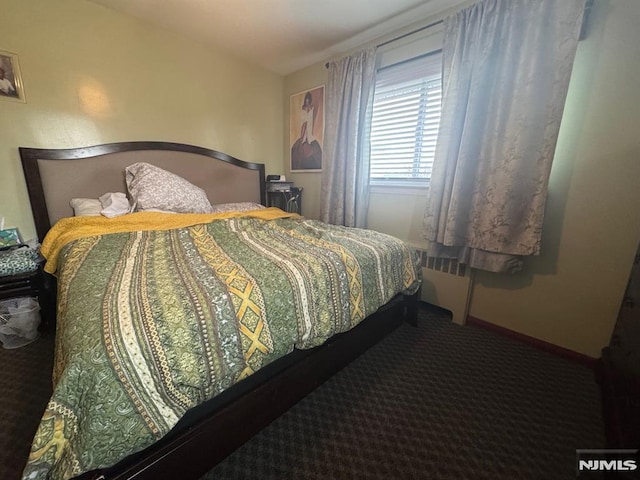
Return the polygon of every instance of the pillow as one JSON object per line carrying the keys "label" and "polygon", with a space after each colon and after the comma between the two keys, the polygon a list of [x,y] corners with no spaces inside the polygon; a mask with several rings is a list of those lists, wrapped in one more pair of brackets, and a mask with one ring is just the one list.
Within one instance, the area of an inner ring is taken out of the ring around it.
{"label": "pillow", "polygon": [[121,192],[114,193],[106,193],[98,198],[102,206],[101,214],[107,218],[111,218],[130,213],[132,208],[125,194]]}
{"label": "pillow", "polygon": [[85,198],[75,198],[70,201],[70,205],[74,212],[74,216],[97,216],[101,215],[101,211],[103,208],[101,203],[99,199]]}
{"label": "pillow", "polygon": [[220,213],[234,211],[243,212],[265,208],[264,206],[256,203],[250,202],[236,202],[238,203],[233,203],[217,204],[212,206],[212,213]]}
{"label": "pillow", "polygon": [[132,201],[136,206],[136,211],[159,210],[181,213],[210,213],[212,207],[204,191],[181,177],[165,170],[147,163],[139,162],[125,168],[126,183]]}

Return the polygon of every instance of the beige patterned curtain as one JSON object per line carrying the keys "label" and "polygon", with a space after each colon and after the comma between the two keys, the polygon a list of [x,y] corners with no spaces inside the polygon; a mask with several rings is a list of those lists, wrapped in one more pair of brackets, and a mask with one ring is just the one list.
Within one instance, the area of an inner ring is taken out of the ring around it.
{"label": "beige patterned curtain", "polygon": [[541,233],[549,175],[585,8],[585,0],[484,0],[445,19],[443,51],[443,110],[424,224],[424,234],[432,256],[455,257],[474,268],[498,272],[516,272],[522,268],[522,256],[536,255],[540,252]]}
{"label": "beige patterned curtain", "polygon": [[328,64],[329,73],[326,102],[325,140],[326,144],[322,178],[320,220],[331,224],[360,227],[365,227],[368,204],[369,150],[367,135],[367,116],[370,112],[369,104],[372,102],[375,71],[375,49],[371,48]]}

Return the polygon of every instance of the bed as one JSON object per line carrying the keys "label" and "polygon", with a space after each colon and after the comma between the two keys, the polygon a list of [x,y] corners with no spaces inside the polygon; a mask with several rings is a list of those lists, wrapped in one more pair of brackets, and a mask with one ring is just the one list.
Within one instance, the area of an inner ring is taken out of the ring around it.
{"label": "bed", "polygon": [[[62,150],[19,148],[38,237],[47,260],[48,279],[58,293],[53,395],[38,429],[25,471],[25,478],[66,478],[70,476],[89,479],[198,478],[274,419],[404,321],[416,322],[420,270],[411,251],[404,243],[385,234],[327,225],[276,209],[265,207],[265,165],[245,162],[214,150],[168,142],[128,142]],[[174,210],[147,196],[151,170],[179,176],[189,187],[179,188],[175,203],[190,197],[190,186],[202,191],[211,204],[204,211]],[[71,199],[103,199],[107,192],[127,192],[138,211],[108,218],[101,215],[85,216],[70,206]]]}

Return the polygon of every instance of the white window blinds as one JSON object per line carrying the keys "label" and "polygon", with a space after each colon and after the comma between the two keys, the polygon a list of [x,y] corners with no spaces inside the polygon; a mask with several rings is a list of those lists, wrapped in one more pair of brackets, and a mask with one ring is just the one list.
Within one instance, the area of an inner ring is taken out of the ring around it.
{"label": "white window blinds", "polygon": [[371,149],[370,170],[371,184],[397,184],[426,183],[430,178],[440,119],[442,90],[441,83],[441,52],[436,52],[383,68],[377,71],[370,134]]}

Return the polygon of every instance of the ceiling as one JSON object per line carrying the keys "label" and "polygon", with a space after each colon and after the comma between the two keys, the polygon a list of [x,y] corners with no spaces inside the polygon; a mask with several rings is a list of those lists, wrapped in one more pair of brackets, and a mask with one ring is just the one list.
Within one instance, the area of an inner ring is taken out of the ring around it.
{"label": "ceiling", "polygon": [[138,18],[230,52],[248,61],[280,74],[285,75],[338,54],[450,8],[462,0],[204,0],[90,0],[106,7]]}

